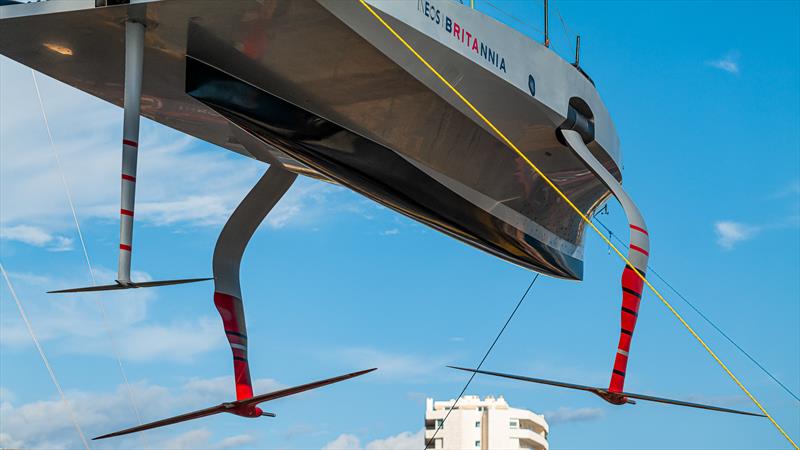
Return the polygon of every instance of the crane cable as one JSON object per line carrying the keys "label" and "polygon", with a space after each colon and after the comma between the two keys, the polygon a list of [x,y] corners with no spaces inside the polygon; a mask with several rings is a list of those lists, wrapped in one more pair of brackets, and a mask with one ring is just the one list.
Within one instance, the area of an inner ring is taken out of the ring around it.
{"label": "crane cable", "polygon": [[[500,338],[525,299],[540,275],[538,272],[534,277],[512,311],[505,323],[501,328],[490,346],[487,350],[476,368],[476,371],[480,369]],[[473,372],[463,387],[460,393],[434,432],[430,439],[426,441],[425,450],[427,450],[435,440],[437,434],[442,429],[450,414],[456,407],[459,401],[466,391],[478,372]]]}
{"label": "crane cable", "polygon": [[28,332],[31,337],[38,352],[48,372],[50,377],[58,392],[62,401],[66,407],[71,420],[86,450],[90,449],[88,442],[67,399],[45,354],[33,329],[21,303],[16,293],[5,269],[0,262],[0,270],[19,311]]}
{"label": "crane cable", "polygon": [[800,450],[798,446],[761,404],[739,380],[727,366],[661,294],[628,259],[594,224],[528,157],[485,116],[456,88],[445,78],[412,46],[368,4],[363,0],[357,0],[370,13],[432,73],[489,127],[493,130],[498,137],[533,169],[581,218],[587,224],[598,234],[637,275],[713,358],[737,385],[763,413],[782,435],[796,450]]}
{"label": "crane cable", "polygon": [[[65,174],[58,151],[55,145],[42,97],[39,87],[35,71],[31,68],[31,73],[38,101],[47,133],[51,150],[56,161],[62,183],[83,252],[93,286],[97,285],[95,276],[88,253],[85,241],[79,222],[69,186]],[[125,385],[128,398],[137,419],[140,425],[143,423],[136,403],[134,398],[132,389],[118,351],[118,347],[111,328],[108,322],[105,306],[101,300],[95,299],[100,310],[102,319],[112,352],[116,360]],[[141,439],[145,440],[145,448],[149,447],[143,434]]]}
{"label": "crane cable", "polygon": [[[709,318],[674,287],[652,267],[648,265],[648,272],[653,274],[659,279],[682,300],[703,319],[710,325],[760,369],[790,395],[800,402],[800,397],[791,390],[752,356],[739,345]],[[614,232],[595,216],[594,220],[598,223],[618,242],[623,245],[624,243]]]}

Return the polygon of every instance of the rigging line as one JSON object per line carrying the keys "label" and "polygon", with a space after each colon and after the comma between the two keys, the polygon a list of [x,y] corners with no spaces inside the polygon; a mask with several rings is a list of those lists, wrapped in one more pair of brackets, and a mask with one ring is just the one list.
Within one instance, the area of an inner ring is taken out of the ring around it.
{"label": "rigging line", "polygon": [[481,0],[481,1],[502,14],[508,17],[522,25],[530,28],[536,32],[543,35],[543,31],[526,21],[521,19],[497,6],[488,0]]}
{"label": "rigging line", "polygon": [[[759,368],[789,394],[800,402],[800,398],[779,380],[752,356],[740,346],[720,328],[708,317],[674,287],[651,266],[648,266],[648,271],[653,274],[658,278],[693,310],[710,325]],[[615,239],[621,244],[626,245],[620,238],[601,221],[595,215],[594,219]]]}
{"label": "rigging line", "polygon": [[[48,137],[51,150],[55,158],[61,179],[75,225],[84,256],[89,272],[93,286],[97,285],[93,268],[90,261],[86,244],[79,222],[69,186],[58,151],[55,145],[42,97],[39,87],[35,71],[31,69],[33,81],[38,101],[42,114]],[[100,309],[101,315],[113,354],[116,360],[127,391],[128,398],[137,419],[140,425],[143,423],[125,370],[118,351],[117,344],[110,326],[108,322],[106,310],[103,303],[100,299],[96,299],[96,303]],[[146,438],[144,438],[147,445]]]}
{"label": "rigging line", "polygon": [[553,2],[554,9],[555,9],[558,16],[559,20],[562,25],[562,30],[565,36],[566,44],[567,45],[571,44],[570,43],[571,34],[574,34],[570,28],[567,25],[557,5]]}
{"label": "rigging line", "polygon": [[[567,52],[562,54],[569,55],[571,51],[570,48],[572,40],[572,35],[577,35],[566,23],[555,1],[553,1],[552,5],[556,12],[560,22],[562,26],[562,32],[565,37],[565,42],[560,46],[563,53],[563,49],[562,45],[567,47]],[[553,45],[551,40],[551,46],[556,47]]]}
{"label": "rigging line", "polygon": [[[519,300],[503,326],[486,352],[476,368],[476,371],[480,369],[497,342],[507,327],[517,311],[539,277],[540,273],[536,273],[533,279]],[[456,407],[459,401],[473,380],[477,372],[473,372],[457,397],[453,405],[448,411],[439,426],[437,427],[432,436],[426,443],[425,450],[427,450],[434,441],[435,437],[446,421],[450,414]]]}
{"label": "rigging line", "polygon": [[16,293],[5,269],[1,262],[0,269],[13,299],[16,304],[25,325],[44,364],[48,372],[50,377],[58,392],[62,401],[65,405],[69,414],[71,420],[86,450],[90,449],[88,442],[67,399],[45,354],[33,329],[21,303]]}
{"label": "rigging line", "polygon": [[568,34],[576,34],[567,24],[560,11],[557,4],[554,1],[553,5],[555,10],[558,16],[564,32],[567,37],[569,37]]}
{"label": "rigging line", "polygon": [[638,276],[700,344],[737,385],[762,412],[780,433],[796,450],[800,450],[800,448],[733,373],[727,366],[663,296],[628,259],[561,190],[553,182],[541,169],[537,166],[504,134],[457,89],[445,78],[412,46],[368,4],[363,0],[357,0],[370,13],[402,44],[477,116],[512,150],[532,168],[534,172],[552,188],[601,238],[634,272]]}

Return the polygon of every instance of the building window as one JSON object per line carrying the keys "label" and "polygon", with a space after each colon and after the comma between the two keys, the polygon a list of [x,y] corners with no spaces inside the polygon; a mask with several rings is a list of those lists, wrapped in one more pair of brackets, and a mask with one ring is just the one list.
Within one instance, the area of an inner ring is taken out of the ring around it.
{"label": "building window", "polygon": [[480,421],[476,421],[475,423],[475,427],[478,428],[480,427]]}
{"label": "building window", "polygon": [[518,421],[516,420],[511,420],[510,423],[510,428],[516,429],[517,427],[518,429]]}
{"label": "building window", "polygon": [[435,424],[435,428],[437,429],[443,426],[443,420],[441,419],[436,419]]}
{"label": "building window", "polygon": [[480,447],[480,440],[476,440],[475,443],[475,447],[478,448]]}

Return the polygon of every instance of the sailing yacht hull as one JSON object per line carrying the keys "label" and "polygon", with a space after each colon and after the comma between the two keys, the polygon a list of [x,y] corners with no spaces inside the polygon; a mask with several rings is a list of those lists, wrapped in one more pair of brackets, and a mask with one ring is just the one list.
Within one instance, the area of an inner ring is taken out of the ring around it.
{"label": "sailing yacht hull", "polygon": [[[221,2],[194,0],[167,0],[98,8],[71,3],[72,10],[46,14],[46,3],[0,8],[0,53],[86,92],[119,105],[122,101],[123,23],[130,14],[147,18],[142,115],[225,148],[311,176],[337,182],[412,218],[510,262],[557,277],[580,280],[583,272],[583,222],[545,183],[357,1],[318,0],[294,1],[280,0]],[[596,131],[589,148],[616,177],[621,179],[618,141],[611,121],[591,81],[551,51],[478,12],[447,0],[398,2],[372,0],[369,4],[508,136],[584,211],[590,214],[606,200],[608,192],[556,137],[556,129],[566,120],[571,104],[590,110]],[[53,42],[72,53],[64,55],[51,51]],[[32,39],[22,42],[15,38],[23,28]],[[255,139],[255,145],[242,136],[242,132]]]}

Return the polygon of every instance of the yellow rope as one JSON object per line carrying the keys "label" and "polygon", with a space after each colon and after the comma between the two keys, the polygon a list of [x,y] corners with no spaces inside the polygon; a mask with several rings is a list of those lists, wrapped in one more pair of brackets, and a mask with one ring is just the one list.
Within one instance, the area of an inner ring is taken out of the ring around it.
{"label": "yellow rope", "polygon": [[631,263],[620,251],[564,193],[512,142],[487,118],[402,37],[369,5],[363,0],[358,1],[421,62],[488,126],[489,126],[506,145],[513,150],[551,187],[555,190],[560,197],[569,204],[574,211],[602,238],[609,247],[613,249],[626,264],[631,267],[649,288],[723,369],[739,387],[754,403],[778,430],[782,435],[796,450],[800,450],[800,448],[748,390],[695,331],[649,281]]}

